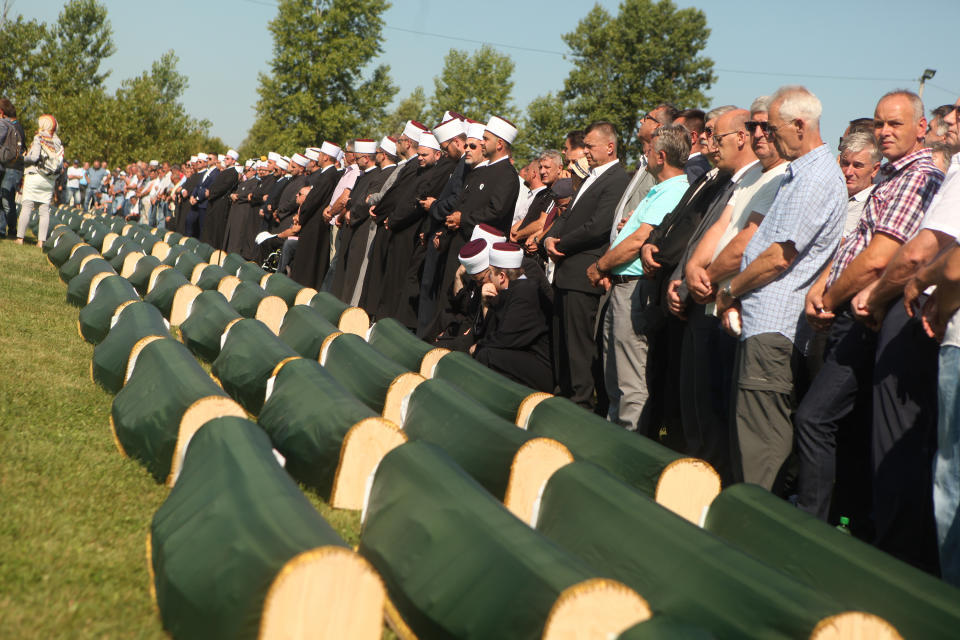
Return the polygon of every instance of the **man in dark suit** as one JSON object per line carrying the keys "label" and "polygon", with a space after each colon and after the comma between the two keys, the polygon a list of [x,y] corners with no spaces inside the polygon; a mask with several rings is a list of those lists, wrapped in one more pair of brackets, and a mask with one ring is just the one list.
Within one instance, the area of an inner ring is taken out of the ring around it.
{"label": "man in dark suit", "polygon": [[546,253],[556,264],[553,283],[555,288],[553,326],[554,359],[560,394],[587,408],[591,408],[594,388],[594,381],[591,369],[595,351],[595,323],[600,294],[586,276],[587,268],[598,260],[608,246],[614,210],[630,179],[617,158],[617,133],[611,122],[592,123],[585,131],[586,155],[591,168],[590,173],[578,191],[571,207],[552,227],[544,242]]}

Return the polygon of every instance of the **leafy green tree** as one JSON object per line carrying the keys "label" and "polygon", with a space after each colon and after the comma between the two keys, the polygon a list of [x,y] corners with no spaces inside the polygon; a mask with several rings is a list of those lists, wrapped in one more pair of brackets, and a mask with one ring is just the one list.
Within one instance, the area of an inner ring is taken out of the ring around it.
{"label": "leafy green tree", "polygon": [[439,76],[434,78],[435,91],[430,103],[430,109],[438,118],[446,110],[453,110],[477,121],[486,121],[492,114],[514,120],[517,114],[513,106],[511,97],[513,85],[512,76],[514,64],[510,56],[500,53],[488,45],[483,45],[472,54],[458,49],[451,49],[444,58],[444,66]]}
{"label": "leafy green tree", "polygon": [[325,139],[340,141],[369,134],[377,130],[397,89],[390,81],[388,66],[378,66],[364,79],[364,69],[381,51],[382,14],[390,5],[378,0],[280,0],[277,16],[268,25],[275,43],[269,74],[261,74],[259,78],[257,118],[243,146],[244,152],[258,155],[272,149],[291,154],[307,146],[316,146]]}
{"label": "leafy green tree", "polygon": [[19,15],[14,18],[5,16],[0,27],[0,40],[3,44],[3,55],[0,55],[0,95],[8,97],[21,110],[29,110],[29,105],[35,102],[38,91],[42,83],[40,76],[43,65],[39,54],[48,34],[46,25],[35,20],[26,20]]}
{"label": "leafy green tree", "polygon": [[429,126],[440,123],[432,121],[439,116],[431,116],[431,112],[428,106],[428,101],[425,91],[422,86],[417,86],[407,97],[400,101],[395,109],[384,119],[381,129],[382,135],[398,135],[401,131],[407,120],[415,120]]}
{"label": "leafy green tree", "polygon": [[528,104],[525,116],[521,119],[518,137],[514,148],[517,158],[531,159],[535,155],[544,150],[553,149],[559,150],[562,146],[566,134],[574,127],[570,122],[563,100],[552,92],[542,96],[537,97]]}
{"label": "leafy green tree", "polygon": [[613,122],[621,133],[621,151],[634,158],[640,153],[640,145],[634,134],[643,114],[661,102],[670,102],[680,107],[704,106],[707,100],[704,90],[709,89],[715,79],[712,59],[701,55],[710,33],[703,12],[695,8],[680,9],[670,0],[623,0],[615,17],[596,4],[579,23],[574,31],[562,37],[572,51],[573,67],[565,82],[561,97],[566,100],[572,118],[582,125],[594,120],[604,119]]}
{"label": "leafy green tree", "polygon": [[112,38],[112,28],[107,16],[107,8],[96,0],[70,0],[65,4],[40,51],[47,89],[61,93],[79,92],[87,88],[102,87],[110,72],[101,70],[101,63],[116,51]]}

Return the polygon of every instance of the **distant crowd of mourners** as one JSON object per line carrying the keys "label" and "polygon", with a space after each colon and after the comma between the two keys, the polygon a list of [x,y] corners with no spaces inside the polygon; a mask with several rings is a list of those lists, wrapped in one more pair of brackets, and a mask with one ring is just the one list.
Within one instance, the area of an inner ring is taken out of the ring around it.
{"label": "distant crowd of mourners", "polygon": [[[180,163],[152,160],[110,170],[105,159],[66,161],[53,115],[40,116],[35,137],[28,141],[11,102],[0,99],[0,161],[4,166],[0,231],[22,238],[36,208],[41,242],[46,238],[51,202],[64,203],[199,238],[366,310],[372,320],[393,317],[429,343],[470,353],[483,364],[531,388],[564,396],[624,427],[712,464],[726,483],[757,483],[826,522],[848,518],[854,535],[960,586],[960,295],[960,154],[958,102],[927,113],[918,95],[901,89],[880,96],[873,115],[853,119],[835,149],[820,138],[821,101],[804,87],[786,86],[743,107],[721,106],[705,112],[661,103],[640,117],[637,131],[619,131],[610,122],[594,122],[521,164],[512,155],[518,128],[501,116],[480,123],[448,110],[432,128],[411,120],[394,136],[327,141],[288,156],[275,152],[241,162],[240,154],[199,152]],[[618,157],[619,137],[637,135],[644,150],[632,174]]]}

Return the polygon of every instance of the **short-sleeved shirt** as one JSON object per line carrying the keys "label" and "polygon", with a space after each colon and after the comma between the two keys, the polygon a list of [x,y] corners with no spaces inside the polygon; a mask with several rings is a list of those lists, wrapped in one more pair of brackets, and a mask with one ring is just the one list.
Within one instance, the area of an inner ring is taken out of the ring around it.
{"label": "short-sleeved shirt", "polygon": [[71,167],[67,169],[67,188],[79,188],[80,184],[80,180],[84,175],[83,169],[76,167]]}
{"label": "short-sleeved shirt", "polygon": [[[665,216],[672,211],[681,200],[689,185],[686,175],[682,174],[654,185],[637,207],[611,245],[611,249],[616,246],[640,227],[644,223],[654,226],[658,226]],[[618,275],[634,275],[638,276],[643,274],[642,262],[638,256],[632,260],[616,266],[612,269],[612,273]]]}
{"label": "short-sleeved shirt", "polygon": [[940,188],[929,206],[920,227],[947,234],[956,238],[960,236],[960,153],[953,155],[945,177]]}
{"label": "short-sleeved shirt", "polygon": [[847,193],[844,178],[837,162],[825,144],[790,162],[785,171],[779,191],[767,214],[745,249],[741,264],[741,272],[774,243],[792,243],[798,254],[789,267],[772,281],[741,296],[742,310],[742,340],[764,333],[779,333],[794,342],[802,319],[806,293],[835,252],[840,239],[846,213]]}
{"label": "short-sleeved shirt", "polygon": [[851,233],[836,256],[826,285],[827,289],[835,283],[839,276],[870,242],[876,233],[882,233],[903,244],[919,230],[925,212],[945,177],[933,162],[931,148],[923,148],[887,164],[880,168],[882,177],[871,193],[857,226],[855,234]]}
{"label": "short-sleeved shirt", "polygon": [[88,186],[94,189],[98,189],[103,181],[107,173],[106,169],[100,168],[99,169],[93,168],[89,168],[86,172]]}

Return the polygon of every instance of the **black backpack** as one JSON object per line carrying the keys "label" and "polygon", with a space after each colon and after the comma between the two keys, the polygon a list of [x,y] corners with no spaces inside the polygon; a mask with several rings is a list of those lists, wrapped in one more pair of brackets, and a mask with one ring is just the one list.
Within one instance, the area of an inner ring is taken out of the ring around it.
{"label": "black backpack", "polygon": [[6,167],[11,165],[22,159],[24,154],[24,148],[23,141],[16,126],[4,120],[5,128],[5,134],[0,145],[0,166]]}

